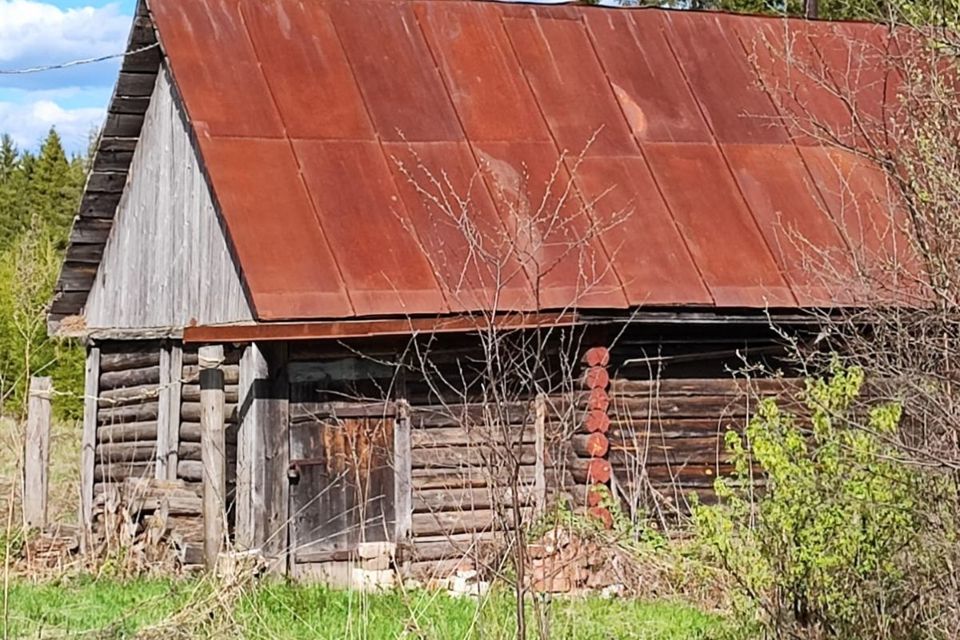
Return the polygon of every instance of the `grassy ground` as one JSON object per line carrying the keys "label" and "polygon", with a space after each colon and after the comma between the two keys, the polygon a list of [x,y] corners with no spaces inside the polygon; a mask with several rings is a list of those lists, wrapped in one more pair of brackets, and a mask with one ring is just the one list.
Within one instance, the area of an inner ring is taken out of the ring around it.
{"label": "grassy ground", "polygon": [[[54,421],[51,434],[49,474],[48,521],[52,523],[72,523],[77,521],[79,497],[80,457],[82,427],[75,421]],[[4,529],[8,515],[17,526],[20,522],[20,498],[22,470],[23,424],[3,416],[0,420],[0,529]],[[12,514],[8,513],[11,502],[14,509]]]}
{"label": "grassy ground", "polygon": [[[293,638],[386,640],[396,638],[507,640],[516,636],[512,603],[506,595],[489,597],[481,606],[471,599],[453,599],[442,594],[425,592],[366,594],[331,590],[315,586],[295,586],[282,583],[264,584],[246,591],[219,610],[201,607],[190,613],[196,602],[216,600],[219,591],[212,585],[192,581],[144,580],[125,582],[85,579],[42,585],[17,582],[10,587],[4,637],[75,637],[120,638],[234,637],[267,640]],[[570,640],[677,640],[715,637],[722,629],[722,620],[680,603],[667,602],[645,603],[623,599],[556,599],[548,605],[550,638]]]}

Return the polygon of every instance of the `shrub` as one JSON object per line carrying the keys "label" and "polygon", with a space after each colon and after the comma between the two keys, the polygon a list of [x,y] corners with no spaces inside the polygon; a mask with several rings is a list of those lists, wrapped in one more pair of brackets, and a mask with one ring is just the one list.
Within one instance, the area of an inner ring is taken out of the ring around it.
{"label": "shrub", "polygon": [[909,638],[925,636],[925,601],[921,575],[934,575],[946,568],[930,537],[942,541],[943,529],[932,530],[927,506],[916,497],[929,494],[931,484],[948,490],[939,476],[922,472],[901,460],[896,442],[902,411],[897,403],[858,403],[864,375],[861,369],[834,366],[829,379],[809,381],[802,396],[805,409],[799,416],[785,412],[772,400],[763,400],[743,436],[730,432],[725,439],[735,467],[734,477],[715,481],[720,503],[712,507],[695,505],[694,522],[707,556],[735,579],[740,613],[759,623],[768,636],[788,638]]}

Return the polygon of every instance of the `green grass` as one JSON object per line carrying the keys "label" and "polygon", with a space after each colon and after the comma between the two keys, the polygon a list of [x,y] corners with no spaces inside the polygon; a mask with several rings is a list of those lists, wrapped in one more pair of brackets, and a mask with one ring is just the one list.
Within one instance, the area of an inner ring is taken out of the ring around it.
{"label": "green grass", "polygon": [[[184,637],[205,637],[213,627],[223,636],[256,639],[331,639],[384,640],[396,638],[467,639],[499,640],[516,637],[513,604],[507,593],[491,596],[481,605],[469,598],[453,598],[440,593],[426,592],[366,594],[284,583],[264,583],[244,595],[224,617],[233,623],[227,635],[223,625],[205,625],[209,620],[197,620],[198,629],[179,628]],[[196,582],[142,579],[130,582],[82,579],[53,584],[15,583],[10,590],[7,637],[64,637],[133,638],[138,630],[164,621],[189,603],[210,593],[209,585]],[[646,603],[625,599],[554,599],[547,607],[550,637],[565,640],[676,640],[714,637],[723,630],[723,620],[681,603],[665,601]],[[533,605],[529,605],[531,628],[527,637],[536,638]]]}
{"label": "green grass", "polygon": [[130,638],[138,628],[163,619],[185,604],[195,587],[193,583],[170,580],[138,580],[134,582],[125,582],[85,579],[75,579],[58,583],[36,584],[15,581],[10,588],[7,601],[8,607],[4,636],[14,638],[33,637],[69,637],[90,636],[110,638]]}

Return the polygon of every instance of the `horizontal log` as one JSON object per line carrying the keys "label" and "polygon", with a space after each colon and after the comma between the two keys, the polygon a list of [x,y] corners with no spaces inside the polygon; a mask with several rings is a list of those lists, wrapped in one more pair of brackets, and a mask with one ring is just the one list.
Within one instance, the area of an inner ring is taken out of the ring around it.
{"label": "horizontal log", "polygon": [[[414,490],[412,494],[414,513],[445,511],[465,511],[481,509],[490,509],[496,506],[513,505],[513,492],[508,486],[499,487],[460,489],[448,489]],[[521,505],[529,505],[535,498],[535,491],[532,484],[523,484],[518,489]]]}
{"label": "horizontal log", "polygon": [[157,427],[156,422],[134,422],[129,423],[102,425],[97,428],[97,443],[127,442],[138,441],[155,441],[157,437]]}
{"label": "horizontal log", "polygon": [[[199,402],[200,398],[200,388],[198,384],[185,384],[181,386],[181,400],[187,402]],[[234,404],[238,402],[238,387],[234,385],[230,386],[225,385],[224,394],[224,401],[229,404]]]}
{"label": "horizontal log", "polygon": [[159,406],[159,402],[148,402],[140,404],[117,407],[100,408],[97,412],[98,425],[107,425],[130,422],[147,422],[156,421],[158,416]]}
{"label": "horizontal log", "polygon": [[160,370],[159,366],[144,367],[104,373],[100,377],[99,387],[100,391],[110,390],[125,387],[131,387],[140,386],[148,384],[159,384],[160,378]]}
{"label": "horizontal log", "polygon": [[659,417],[685,417],[698,418],[711,417],[718,418],[743,417],[756,407],[756,402],[746,396],[734,397],[708,396],[664,396],[648,398],[619,396],[614,398],[608,411],[614,420],[635,419],[648,416]]}
{"label": "horizontal log", "polygon": [[411,445],[413,449],[449,446],[463,446],[485,444],[492,442],[503,442],[509,437],[511,444],[520,442],[528,444],[536,443],[536,431],[533,426],[523,427],[516,425],[504,428],[498,427],[477,426],[473,427],[451,427],[415,428],[410,430]]}
{"label": "horizontal log", "polygon": [[[201,442],[201,426],[199,422],[182,422],[180,425],[180,442]],[[228,424],[225,435],[227,444],[235,444],[237,441],[238,430],[236,424]]]}
{"label": "horizontal log", "polygon": [[519,402],[499,405],[487,404],[469,404],[431,405],[410,407],[410,419],[412,427],[416,428],[461,426],[465,424],[470,425],[478,425],[523,424],[533,420],[529,402]]}
{"label": "horizontal log", "polygon": [[[239,365],[233,365],[227,364],[220,367],[224,374],[224,384],[237,384],[239,380]],[[195,382],[199,380],[199,365],[187,365],[183,367],[183,381],[187,383]]]}
{"label": "horizontal log", "polygon": [[[181,411],[180,416],[182,421],[189,422],[199,422],[201,418],[202,406],[200,402],[183,402],[181,405]],[[237,405],[234,403],[224,403],[224,418],[226,422],[236,422],[237,418]]]}
{"label": "horizontal log", "polygon": [[167,496],[152,496],[136,498],[131,503],[130,509],[132,513],[155,512],[165,508],[168,516],[187,516],[199,517],[202,513],[202,498],[197,495],[171,495]]}
{"label": "horizontal log", "polygon": [[[433,469],[413,468],[411,474],[411,482],[415,491],[423,491],[433,489],[476,489],[494,486],[508,486],[510,481],[507,477],[493,478],[488,469],[471,467],[466,469]],[[534,465],[524,465],[517,469],[518,481],[524,485],[534,485],[536,474]],[[567,474],[565,470],[553,469],[546,469],[545,473],[548,487],[559,486],[565,484],[561,480],[565,478]]]}
{"label": "horizontal log", "polygon": [[692,445],[675,449],[652,446],[646,451],[642,450],[636,451],[631,449],[625,450],[617,448],[611,449],[607,458],[615,465],[635,467],[647,465],[665,464],[676,465],[693,465],[701,467],[713,466],[717,463],[729,463],[732,456],[715,442],[701,444],[697,446]]}
{"label": "horizontal log", "polygon": [[414,536],[435,536],[439,535],[491,531],[508,526],[509,521],[499,520],[494,510],[483,510],[425,513],[415,513],[412,517],[412,531]]}
{"label": "horizontal log", "polygon": [[[202,482],[203,474],[202,462],[194,460],[182,460],[178,462],[177,473],[177,478],[189,482]],[[232,490],[232,485],[236,476],[236,468],[232,465],[227,465],[226,478],[228,486],[228,495]]]}
{"label": "horizontal log", "polygon": [[180,547],[185,542],[202,542],[203,538],[203,521],[202,517],[183,515],[177,515],[167,517],[167,530],[170,531],[170,536],[176,546]]}
{"label": "horizontal log", "polygon": [[202,482],[203,477],[203,466],[201,461],[188,461],[182,460],[178,462],[177,469],[177,477],[186,481]]}
{"label": "horizontal log", "polygon": [[412,562],[437,561],[449,559],[465,559],[490,556],[484,552],[492,546],[497,546],[502,543],[504,533],[494,531],[434,536],[422,536],[413,539],[403,560]]}
{"label": "horizontal log", "polygon": [[636,380],[615,377],[610,384],[611,394],[618,396],[638,395],[651,397],[656,396],[682,395],[689,396],[709,396],[726,395],[735,396],[745,394],[779,395],[783,393],[794,393],[804,389],[804,380],[794,378],[772,378],[742,379],[733,378]]}
{"label": "horizontal log", "polygon": [[149,347],[140,347],[138,351],[128,351],[113,353],[105,353],[101,355],[101,374],[109,372],[122,371],[132,369],[139,369],[159,365],[159,348],[155,343]]}
{"label": "horizontal log", "polygon": [[96,482],[94,485],[94,496],[99,498],[99,497],[108,492],[112,492],[123,486],[123,481],[119,482]]}
{"label": "horizontal log", "polygon": [[728,476],[734,472],[733,465],[724,463],[717,465],[661,465],[649,464],[640,469],[635,469],[619,465],[613,467],[613,472],[619,483],[631,484],[644,477],[649,483],[660,486],[668,485],[712,487],[717,475]]}
{"label": "horizontal log", "polygon": [[514,460],[518,460],[521,465],[532,465],[536,463],[536,455],[533,447],[529,445],[523,445],[519,447],[505,448],[477,445],[476,446],[424,448],[412,450],[411,455],[412,467],[417,468],[444,469],[451,468],[455,469],[469,467],[485,470],[495,467],[500,463],[510,463]]}
{"label": "horizontal log", "polygon": [[[180,460],[190,461],[194,460],[198,461],[201,460],[201,444],[198,442],[180,442],[178,449],[178,456]],[[226,453],[228,460],[236,458],[236,443],[227,442],[227,448]]]}
{"label": "horizontal log", "polygon": [[708,418],[699,419],[669,418],[662,418],[615,421],[607,436],[612,440],[629,442],[635,439],[668,439],[709,436],[722,438],[728,431],[741,431],[746,423],[745,418]]}
{"label": "horizontal log", "polygon": [[156,442],[125,442],[121,443],[113,443],[101,444],[96,447],[97,463],[145,462],[154,461],[158,452]]}
{"label": "horizontal log", "polygon": [[152,478],[131,478],[123,481],[123,490],[126,495],[142,497],[176,495],[203,495],[197,486],[178,480],[171,480]]}
{"label": "horizontal log", "polygon": [[157,400],[160,393],[161,387],[154,384],[148,384],[131,387],[123,387],[116,389],[105,390],[99,393],[99,406],[104,408],[111,407],[123,406]]}
{"label": "horizontal log", "polygon": [[96,464],[94,468],[94,480],[98,482],[116,482],[121,481],[127,478],[149,478],[155,476],[155,463],[151,462],[133,462],[131,463],[122,463]]}

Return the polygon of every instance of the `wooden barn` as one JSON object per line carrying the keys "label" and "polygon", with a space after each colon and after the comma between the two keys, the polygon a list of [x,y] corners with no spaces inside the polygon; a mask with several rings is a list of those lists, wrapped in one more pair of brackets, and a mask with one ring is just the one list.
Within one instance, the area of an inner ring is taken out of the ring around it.
{"label": "wooden barn", "polygon": [[[708,496],[714,477],[726,470],[722,433],[744,423],[753,390],[774,391],[783,382],[736,379],[730,372],[752,363],[781,368],[784,352],[774,325],[802,336],[813,311],[863,304],[860,276],[900,247],[884,174],[855,153],[865,122],[880,128],[895,105],[884,57],[886,33],[871,25],[818,23],[697,12],[441,0],[152,0],[140,4],[49,314],[50,332],[82,337],[88,345],[82,488],[84,523],[93,528],[105,496],[139,478],[170,482],[169,526],[202,543],[200,515],[171,499],[203,495],[207,543],[258,551],[289,575],[334,577],[355,560],[437,568],[490,542],[519,518],[534,518],[561,498],[601,519],[610,517],[608,495],[630,513],[651,512],[668,525],[693,491]],[[823,122],[846,150],[812,134]],[[842,76],[844,93],[816,80]]]}

